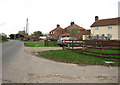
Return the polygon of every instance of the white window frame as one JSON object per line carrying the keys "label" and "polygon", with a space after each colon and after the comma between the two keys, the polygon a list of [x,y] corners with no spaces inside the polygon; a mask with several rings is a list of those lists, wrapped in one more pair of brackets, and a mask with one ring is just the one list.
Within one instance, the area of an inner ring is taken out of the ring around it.
{"label": "white window frame", "polygon": [[96,28],[95,26],[95,30],[99,30],[99,29],[98,25]]}
{"label": "white window frame", "polygon": [[99,34],[95,34],[95,36],[99,36]]}
{"label": "white window frame", "polygon": [[108,29],[112,29],[112,26],[110,25],[108,25]]}

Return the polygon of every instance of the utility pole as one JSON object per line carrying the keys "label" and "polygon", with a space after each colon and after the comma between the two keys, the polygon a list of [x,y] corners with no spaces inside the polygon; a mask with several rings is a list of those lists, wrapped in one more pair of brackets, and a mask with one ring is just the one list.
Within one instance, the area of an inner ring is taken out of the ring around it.
{"label": "utility pole", "polygon": [[29,34],[29,26],[28,19],[27,17],[26,24],[26,34]]}

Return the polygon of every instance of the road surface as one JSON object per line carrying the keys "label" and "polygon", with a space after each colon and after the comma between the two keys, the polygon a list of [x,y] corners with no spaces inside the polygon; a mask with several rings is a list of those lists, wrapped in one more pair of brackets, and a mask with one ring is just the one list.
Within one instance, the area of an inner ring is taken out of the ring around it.
{"label": "road surface", "polygon": [[117,83],[118,81],[118,68],[116,67],[95,66],[89,66],[91,65],[85,66],[79,66],[75,64],[69,64],[52,61],[37,57],[30,55],[25,52],[24,51],[24,47],[23,42],[15,40],[11,40],[8,42],[4,42],[2,45],[2,82],[5,83]]}

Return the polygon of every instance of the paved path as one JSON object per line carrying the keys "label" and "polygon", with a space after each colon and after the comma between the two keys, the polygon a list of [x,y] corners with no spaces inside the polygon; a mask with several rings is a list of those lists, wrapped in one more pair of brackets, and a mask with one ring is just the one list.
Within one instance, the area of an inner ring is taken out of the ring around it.
{"label": "paved path", "polygon": [[3,43],[3,50],[2,61],[3,59],[2,71],[3,83],[7,82],[14,83],[51,83],[116,83],[118,80],[118,68],[116,67],[95,66],[79,66],[75,64],[70,64],[60,63],[40,58],[27,54],[24,50],[23,42],[14,40],[11,40],[11,41]]}

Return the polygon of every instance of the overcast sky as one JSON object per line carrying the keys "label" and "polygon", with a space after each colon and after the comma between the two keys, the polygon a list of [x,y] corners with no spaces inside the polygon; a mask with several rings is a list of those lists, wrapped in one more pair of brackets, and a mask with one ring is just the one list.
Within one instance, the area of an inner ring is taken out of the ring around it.
{"label": "overcast sky", "polygon": [[99,16],[99,19],[112,18],[118,17],[118,3],[120,0],[0,0],[0,33],[2,32],[7,34],[7,35],[11,34],[18,33],[19,30],[24,30],[24,29],[26,22],[26,18],[28,18],[29,24],[29,34],[33,33],[35,31],[41,31],[44,33],[49,33],[49,31],[55,28],[57,24],[60,24],[61,27],[64,28],[71,24],[69,23],[72,21],[73,21],[78,25],[84,28],[89,29],[90,29],[90,25],[94,22],[95,19],[94,18],[95,16]]}

